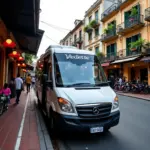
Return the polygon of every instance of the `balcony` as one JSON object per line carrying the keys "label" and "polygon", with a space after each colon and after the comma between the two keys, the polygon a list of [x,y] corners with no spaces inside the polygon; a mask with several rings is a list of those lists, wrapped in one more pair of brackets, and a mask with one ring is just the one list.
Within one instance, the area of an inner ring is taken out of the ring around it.
{"label": "balcony", "polygon": [[145,10],[145,21],[146,21],[150,22],[150,7],[146,9]]}
{"label": "balcony", "polygon": [[100,23],[100,21],[95,19],[96,20],[92,20],[90,23],[90,26],[95,29],[99,27]]}
{"label": "balcony", "polygon": [[116,58],[116,53],[110,53],[106,54],[102,59],[101,57],[101,62],[110,62],[115,60]]}
{"label": "balcony", "polygon": [[140,28],[144,26],[144,16],[142,15],[138,15],[134,17],[129,17],[128,20],[127,20],[123,23],[117,26],[117,33],[121,35],[123,35],[127,33],[132,32],[132,31]]}
{"label": "balcony", "polygon": [[116,31],[114,28],[113,30],[109,31],[108,32],[101,35],[101,37],[100,41],[103,42],[108,42],[112,40],[114,40],[118,38],[118,34],[117,36]]}
{"label": "balcony", "polygon": [[108,8],[108,9],[103,12],[101,16],[101,20],[102,22],[106,21],[110,18],[116,14],[117,14],[118,10],[119,12],[119,8],[118,5],[119,7],[118,3],[115,3]]}
{"label": "balcony", "polygon": [[83,38],[81,37],[80,37],[76,39],[76,43],[81,44],[83,42]]}
{"label": "balcony", "polygon": [[119,7],[121,10],[127,7],[136,0],[119,0]]}

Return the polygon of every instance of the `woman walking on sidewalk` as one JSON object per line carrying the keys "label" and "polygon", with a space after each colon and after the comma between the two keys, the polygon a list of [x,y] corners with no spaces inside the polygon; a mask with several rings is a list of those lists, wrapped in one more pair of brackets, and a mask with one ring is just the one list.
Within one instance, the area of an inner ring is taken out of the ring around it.
{"label": "woman walking on sidewalk", "polygon": [[30,92],[31,81],[31,77],[29,73],[26,79],[27,89],[27,93]]}
{"label": "woman walking on sidewalk", "polygon": [[18,74],[16,80],[15,78],[16,91],[16,96],[17,94],[16,101],[17,105],[19,103],[19,99],[21,94],[21,92],[23,88],[23,81],[20,76],[20,74]]}

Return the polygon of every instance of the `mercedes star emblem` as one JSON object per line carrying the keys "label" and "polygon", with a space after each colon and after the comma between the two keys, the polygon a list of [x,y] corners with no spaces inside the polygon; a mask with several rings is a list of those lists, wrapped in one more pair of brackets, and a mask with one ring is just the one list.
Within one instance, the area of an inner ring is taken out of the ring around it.
{"label": "mercedes star emblem", "polygon": [[100,114],[100,111],[98,107],[94,107],[93,109],[93,113],[96,115]]}

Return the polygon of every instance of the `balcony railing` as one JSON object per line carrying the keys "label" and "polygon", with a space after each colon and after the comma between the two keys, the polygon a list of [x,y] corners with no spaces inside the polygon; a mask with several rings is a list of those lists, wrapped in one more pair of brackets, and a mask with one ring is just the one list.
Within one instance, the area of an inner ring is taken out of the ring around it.
{"label": "balcony railing", "polygon": [[121,9],[122,9],[128,6],[136,0],[118,0],[119,6]]}
{"label": "balcony railing", "polygon": [[142,15],[136,15],[138,16],[130,17],[126,20],[125,21],[125,22],[117,26],[117,32],[118,34],[122,34],[133,30],[130,29],[137,29],[143,26],[144,26],[144,16]]}
{"label": "balcony railing", "polygon": [[76,39],[76,43],[81,44],[83,42],[83,38],[81,37],[80,37]]}
{"label": "balcony railing", "polygon": [[115,51],[114,53],[107,53],[102,59],[101,57],[101,62],[105,62],[114,61],[115,60],[117,55],[116,55]]}
{"label": "balcony railing", "polygon": [[119,50],[117,53],[117,57],[118,59],[126,57],[126,49],[121,49],[123,50]]}
{"label": "balcony railing", "polygon": [[107,32],[109,33],[105,33],[101,35],[101,40],[102,42],[106,42],[115,38],[119,36],[116,34],[116,28],[115,28],[110,31]]}
{"label": "balcony railing", "polygon": [[112,5],[106,10],[102,13],[101,17],[101,21],[104,21],[108,19],[106,18],[109,18],[113,12],[117,11],[119,7],[117,6],[119,6],[118,3],[115,3]]}
{"label": "balcony railing", "polygon": [[149,21],[150,23],[150,7],[146,9],[145,10],[145,21]]}

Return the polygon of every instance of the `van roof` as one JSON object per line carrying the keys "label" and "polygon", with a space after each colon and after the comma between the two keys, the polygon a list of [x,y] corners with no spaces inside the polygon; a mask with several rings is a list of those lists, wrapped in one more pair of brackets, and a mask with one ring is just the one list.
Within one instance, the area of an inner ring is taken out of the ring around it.
{"label": "van roof", "polygon": [[68,53],[83,54],[87,54],[94,55],[95,53],[91,51],[87,50],[82,50],[77,48],[73,46],[68,46],[56,45],[52,45],[48,47],[46,51],[47,52],[50,50],[52,50],[52,52],[61,53]]}

